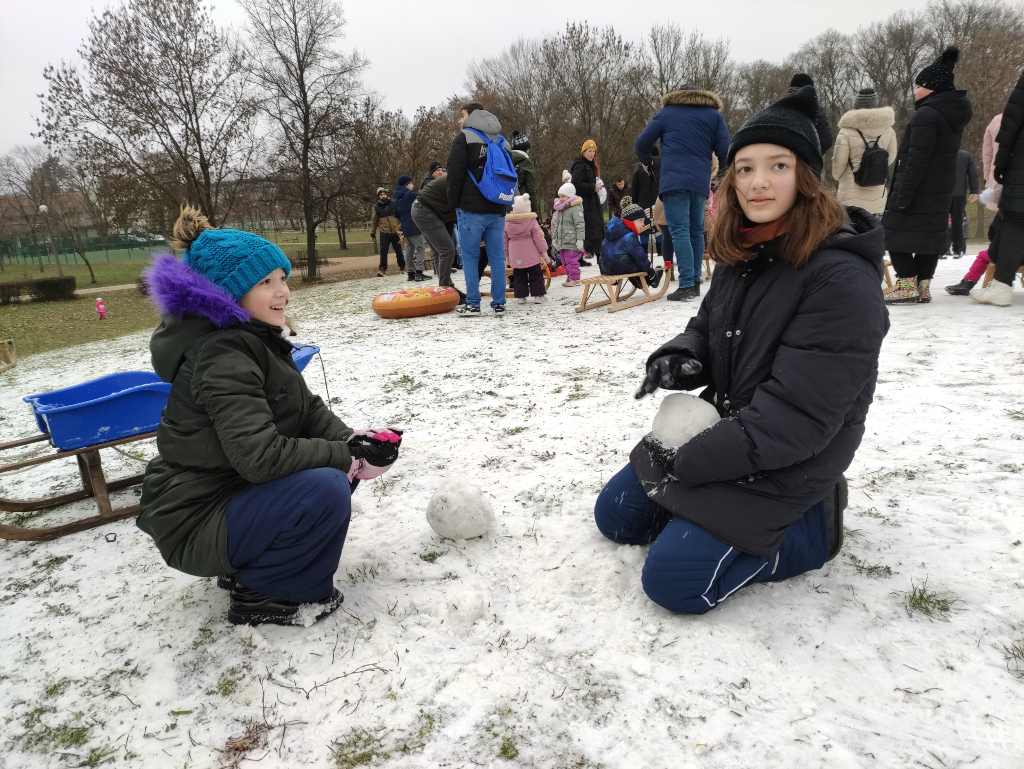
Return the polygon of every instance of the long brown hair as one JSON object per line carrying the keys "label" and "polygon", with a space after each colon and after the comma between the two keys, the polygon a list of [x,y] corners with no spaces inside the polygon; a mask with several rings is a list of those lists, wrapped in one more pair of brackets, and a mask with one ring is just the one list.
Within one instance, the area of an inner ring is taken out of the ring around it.
{"label": "long brown hair", "polygon": [[[819,176],[805,163],[797,157],[795,168],[797,184],[797,197],[789,212],[786,232],[780,244],[780,251],[785,263],[796,268],[802,267],[823,242],[841,228],[845,220],[845,212],[832,193],[821,184]],[[718,264],[735,264],[750,259],[750,252],[742,248],[740,230],[744,222],[744,213],[738,201],[735,185],[735,164],[731,164],[716,191],[714,222],[707,246],[710,257]]]}

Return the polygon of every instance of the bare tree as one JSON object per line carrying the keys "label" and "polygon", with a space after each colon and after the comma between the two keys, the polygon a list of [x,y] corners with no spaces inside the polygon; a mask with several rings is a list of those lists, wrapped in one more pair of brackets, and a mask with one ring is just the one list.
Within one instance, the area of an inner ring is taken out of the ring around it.
{"label": "bare tree", "polygon": [[828,117],[831,124],[835,125],[851,104],[855,85],[859,80],[852,52],[852,44],[850,38],[834,29],[829,29],[802,45],[789,61],[793,68],[801,70],[813,76],[819,100]]}
{"label": "bare tree", "polygon": [[[59,192],[57,181],[48,166],[51,156],[44,146],[36,145],[18,145],[0,160],[0,179],[9,193],[5,198],[7,206],[14,216],[22,222],[24,229],[32,239],[41,272],[45,270],[38,242],[37,230],[41,227],[48,230],[40,206],[50,207]],[[57,267],[58,275],[63,276],[63,270],[52,238],[47,231],[47,239]]]}
{"label": "bare tree", "polygon": [[[48,87],[43,97],[39,134],[49,145],[66,146],[85,141],[92,152],[130,170],[174,207],[183,199],[195,201],[215,224],[230,207],[234,180],[245,174],[254,154],[254,105],[244,69],[244,59],[235,40],[215,26],[204,0],[183,0],[173,4],[160,0],[126,0],[122,6],[106,10],[89,22],[89,36],[79,50],[80,67],[66,62],[43,71]],[[168,161],[170,173],[157,173],[147,161],[157,154]]]}
{"label": "bare tree", "polygon": [[[345,55],[334,49],[343,37],[344,20],[340,4],[332,0],[240,0],[248,17],[252,44],[252,74],[265,95],[262,105],[277,135],[285,166],[295,177],[295,195],[301,204],[307,239],[308,276],[316,277],[316,226],[327,218],[330,201],[342,193],[340,187],[326,179],[342,180],[329,150],[338,142],[339,135],[352,128],[352,113],[360,88],[359,75],[366,65],[366,60],[356,53]],[[315,182],[318,175],[323,183]]]}

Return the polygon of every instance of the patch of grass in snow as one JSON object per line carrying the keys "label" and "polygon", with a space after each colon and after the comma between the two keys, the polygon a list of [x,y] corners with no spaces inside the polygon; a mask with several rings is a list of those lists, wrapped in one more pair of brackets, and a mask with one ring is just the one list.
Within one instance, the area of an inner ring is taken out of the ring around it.
{"label": "patch of grass in snow", "polygon": [[374,496],[379,499],[389,495],[398,483],[398,476],[382,475],[375,480],[372,485]]}
{"label": "patch of grass in snow", "polygon": [[860,559],[851,553],[847,553],[847,557],[858,573],[874,577],[888,577],[892,576],[892,571],[890,567],[882,564],[870,564]]}
{"label": "patch of grass in snow", "polygon": [[545,451],[541,453],[533,452],[532,451],[531,456],[540,461],[549,461],[555,458],[556,454],[550,451]]}
{"label": "patch of grass in snow", "polygon": [[1004,655],[1008,671],[1013,677],[1019,680],[1024,680],[1024,641],[1023,641],[1003,647]]}
{"label": "patch of grass in snow", "polygon": [[507,760],[512,760],[518,756],[519,752],[512,739],[506,736],[502,738],[501,748],[498,756]]}
{"label": "patch of grass in snow", "polygon": [[72,558],[71,554],[63,556],[53,556],[41,562],[39,561],[33,561],[32,565],[41,571],[50,572],[56,569]]}
{"label": "patch of grass in snow", "polygon": [[400,377],[398,377],[385,384],[383,388],[385,392],[391,392],[395,390],[402,390],[410,393],[425,386],[425,382],[417,381],[414,377],[404,374]]}
{"label": "patch of grass in snow", "polygon": [[521,426],[511,428],[505,428],[503,431],[506,436],[512,436],[517,435],[525,431],[527,427]]}
{"label": "patch of grass in snow", "polygon": [[196,638],[193,641],[193,649],[197,649],[205,645],[212,643],[214,639],[214,635],[212,630],[205,626],[199,628]]}
{"label": "patch of grass in snow", "polygon": [[74,613],[74,609],[66,604],[60,604],[54,605],[48,604],[44,604],[44,607],[48,616],[61,617],[70,615]]}
{"label": "patch of grass in snow", "polygon": [[915,584],[912,579],[912,587],[911,591],[903,593],[905,607],[909,616],[919,613],[931,618],[948,613],[959,600],[953,597],[942,595],[929,589],[926,578],[921,584]]}
{"label": "patch of grass in snow", "polygon": [[390,758],[390,753],[384,748],[382,739],[388,732],[381,733],[378,737],[360,726],[352,730],[347,737],[335,742],[330,748],[337,767],[343,769],[370,764],[376,760]]}
{"label": "patch of grass in snow", "polygon": [[[74,748],[83,745],[88,741],[90,726],[69,722],[53,727],[49,726],[42,721],[46,714],[56,712],[50,707],[38,706],[25,714],[22,720],[23,733],[12,738],[9,743],[24,750],[44,752],[50,750]],[[84,717],[84,713],[77,713],[75,717],[78,722]]]}
{"label": "patch of grass in snow", "polygon": [[434,551],[427,553],[419,555],[419,558],[425,562],[433,564],[443,553],[433,552]]}
{"label": "patch of grass in snow", "polygon": [[356,568],[355,572],[347,572],[348,579],[353,585],[360,581],[366,581],[370,579],[374,579],[379,576],[380,570],[379,565],[367,565],[365,564]]}
{"label": "patch of grass in snow", "polygon": [[485,468],[494,469],[500,469],[503,464],[503,459],[500,457],[485,457],[485,461],[481,463],[481,467]]}
{"label": "patch of grass in snow", "polygon": [[902,525],[891,517],[883,514],[874,507],[867,510],[862,512],[863,515],[880,521],[884,525],[894,527]]}
{"label": "patch of grass in snow", "polygon": [[1024,410],[1021,410],[1009,410],[1005,413],[1012,419],[1019,421],[1024,421]]}
{"label": "patch of grass in snow", "polygon": [[437,725],[437,719],[434,714],[420,710],[417,720],[417,725],[413,734],[396,749],[396,752],[406,755],[423,750],[429,740],[429,736],[433,733]]}
{"label": "patch of grass in snow", "polygon": [[45,696],[48,698],[56,697],[63,693],[73,682],[72,678],[64,677],[51,684],[44,689]]}
{"label": "patch of grass in snow", "polygon": [[234,677],[238,675],[239,671],[237,668],[230,668],[222,673],[214,690],[211,690],[206,693],[210,694],[217,693],[224,697],[228,697],[236,691],[239,683],[239,679]]}

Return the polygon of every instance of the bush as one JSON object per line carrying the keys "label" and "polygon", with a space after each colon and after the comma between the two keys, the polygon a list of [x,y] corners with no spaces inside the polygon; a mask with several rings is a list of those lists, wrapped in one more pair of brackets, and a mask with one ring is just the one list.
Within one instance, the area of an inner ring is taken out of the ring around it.
{"label": "bush", "polygon": [[58,277],[37,279],[29,282],[26,287],[26,292],[31,296],[32,300],[41,302],[71,300],[75,298],[76,277],[72,276],[66,276],[62,278]]}
{"label": "bush", "polygon": [[17,300],[24,292],[24,284],[20,282],[0,282],[0,305],[8,305]]}

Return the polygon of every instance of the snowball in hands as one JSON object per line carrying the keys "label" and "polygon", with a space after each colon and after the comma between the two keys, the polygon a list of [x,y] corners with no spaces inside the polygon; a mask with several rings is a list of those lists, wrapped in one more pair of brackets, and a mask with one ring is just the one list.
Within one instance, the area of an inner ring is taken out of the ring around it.
{"label": "snowball in hands", "polygon": [[694,437],[719,421],[720,417],[715,407],[701,398],[685,393],[673,393],[663,399],[653,424],[653,437],[665,446],[674,447],[682,446]]}
{"label": "snowball in hands", "polygon": [[453,477],[443,481],[428,503],[426,514],[427,520],[432,529],[442,538],[454,540],[475,538],[484,535],[495,518],[492,507],[478,486],[462,479]]}

